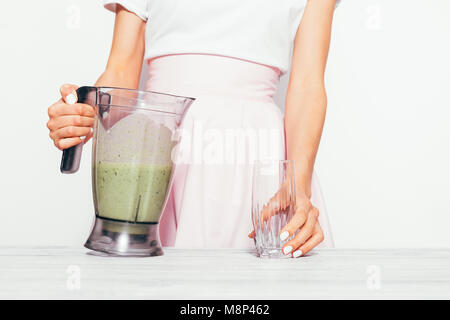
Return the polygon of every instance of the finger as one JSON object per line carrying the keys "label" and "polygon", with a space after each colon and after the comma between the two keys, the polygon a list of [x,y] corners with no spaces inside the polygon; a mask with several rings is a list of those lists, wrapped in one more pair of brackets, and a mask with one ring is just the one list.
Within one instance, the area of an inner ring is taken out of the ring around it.
{"label": "finger", "polygon": [[293,215],[291,219],[281,230],[279,234],[280,240],[284,241],[290,237],[307,222],[308,214],[303,210],[297,210],[295,214]]}
{"label": "finger", "polygon": [[317,229],[315,229],[315,232],[312,237],[307,240],[302,246],[295,251],[293,252],[292,256],[295,258],[302,256],[306,254],[316,247],[318,245],[324,240],[324,237],[323,232],[317,222]]}
{"label": "finger", "polygon": [[316,222],[317,224],[318,210],[313,207],[308,214],[308,218],[305,224],[301,228],[297,235],[291,240],[286,243],[283,247],[283,253],[286,254],[292,253],[305,243],[314,233]]}
{"label": "finger", "polygon": [[70,126],[87,127],[92,127],[94,123],[94,118],[92,117],[88,117],[77,115],[73,116],[61,116],[54,119],[51,119],[48,123],[48,128],[51,130],[56,130],[61,128]]}
{"label": "finger", "polygon": [[74,138],[68,138],[55,140],[55,142],[54,143],[57,148],[61,150],[67,149],[80,143],[81,143],[81,138],[77,137],[72,137]]}
{"label": "finger", "polygon": [[90,132],[90,128],[88,127],[84,127],[68,126],[70,127],[65,127],[51,132],[50,137],[54,140],[63,139],[67,138],[82,137],[87,136]]}
{"label": "finger", "polygon": [[276,209],[279,210],[284,210],[291,204],[292,200],[290,196],[291,192],[290,193],[291,186],[290,182],[288,180],[284,180],[280,188],[271,200],[273,200],[276,204]]}
{"label": "finger", "polygon": [[76,88],[77,90],[78,86],[71,84],[64,84],[60,89],[61,96],[65,103],[72,105],[76,103],[77,101]]}
{"label": "finger", "polygon": [[264,205],[263,209],[261,210],[260,219],[261,224],[265,223],[263,222],[269,221],[271,216],[275,215],[278,210],[278,201],[274,198],[272,198],[268,204]]}
{"label": "finger", "polygon": [[290,194],[291,194],[290,190],[290,186],[291,186],[288,180],[285,180],[282,185],[279,192],[279,202],[280,200],[279,206],[280,210],[285,210],[291,203],[291,199]]}
{"label": "finger", "polygon": [[84,144],[88,142],[93,136],[93,130],[92,127],[88,135],[84,138],[83,143]]}
{"label": "finger", "polygon": [[270,218],[276,214],[280,213],[280,211],[285,210],[292,204],[292,197],[290,197],[289,186],[289,182],[285,181],[275,195],[269,200],[268,204],[264,206],[261,212],[261,222],[270,221]]}
{"label": "finger", "polygon": [[55,104],[50,107],[48,111],[49,115],[50,118],[54,118],[67,115],[78,115],[88,117],[94,117],[95,115],[95,109],[91,106],[87,104],[80,104],[70,105],[63,103],[60,102]]}

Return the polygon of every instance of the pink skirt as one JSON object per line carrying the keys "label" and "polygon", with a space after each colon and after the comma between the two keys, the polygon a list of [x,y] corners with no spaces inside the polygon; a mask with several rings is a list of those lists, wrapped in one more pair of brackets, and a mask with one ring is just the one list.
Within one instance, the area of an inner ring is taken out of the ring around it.
{"label": "pink skirt", "polygon": [[[254,160],[280,160],[285,158],[284,128],[283,115],[272,99],[279,82],[280,74],[278,69],[248,61],[222,56],[198,54],[181,54],[159,57],[149,61],[149,76],[146,90],[168,93],[197,98],[183,119],[181,150],[183,160],[176,163],[173,175],[173,182],[169,197],[160,222],[160,237],[163,245],[184,248],[254,248],[254,241],[247,236],[253,229],[251,220],[252,164]],[[326,236],[321,247],[334,247],[322,194],[315,174],[312,183],[312,202],[320,211],[319,221]]]}

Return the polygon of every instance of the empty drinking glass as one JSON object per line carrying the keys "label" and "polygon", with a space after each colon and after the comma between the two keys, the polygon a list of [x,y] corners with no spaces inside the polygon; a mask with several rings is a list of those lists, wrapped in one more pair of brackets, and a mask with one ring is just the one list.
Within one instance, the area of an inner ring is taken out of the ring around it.
{"label": "empty drinking glass", "polygon": [[280,240],[279,234],[281,230],[290,220],[294,214],[296,206],[294,168],[294,162],[290,160],[284,160],[280,161],[273,161],[255,162],[253,169],[252,208],[252,220],[255,233],[254,238],[258,256],[270,258],[277,258],[284,257],[282,250],[282,246],[296,235],[296,233],[284,241]]}

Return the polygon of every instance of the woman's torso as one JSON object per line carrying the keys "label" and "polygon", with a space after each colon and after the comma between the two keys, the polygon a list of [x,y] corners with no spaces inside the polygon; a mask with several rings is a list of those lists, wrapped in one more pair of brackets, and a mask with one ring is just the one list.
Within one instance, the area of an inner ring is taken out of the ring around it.
{"label": "woman's torso", "polygon": [[145,58],[150,59],[171,54],[194,53],[223,55],[251,61],[275,67],[283,73],[287,72],[293,41],[306,4],[306,0],[168,0],[120,0],[118,1],[106,1],[105,5],[108,9],[112,9],[112,3],[118,3],[147,21],[146,34],[146,49]]}

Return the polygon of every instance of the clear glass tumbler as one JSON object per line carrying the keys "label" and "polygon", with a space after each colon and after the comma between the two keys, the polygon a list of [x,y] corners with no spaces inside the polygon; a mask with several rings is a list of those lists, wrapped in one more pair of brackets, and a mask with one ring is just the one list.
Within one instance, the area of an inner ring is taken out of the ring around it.
{"label": "clear glass tumbler", "polygon": [[279,235],[281,230],[294,215],[296,204],[294,168],[294,162],[290,160],[283,160],[277,161],[255,162],[253,169],[252,204],[252,218],[255,234],[254,239],[258,256],[265,258],[279,258],[284,257],[282,250],[282,246],[296,234],[281,242]]}

